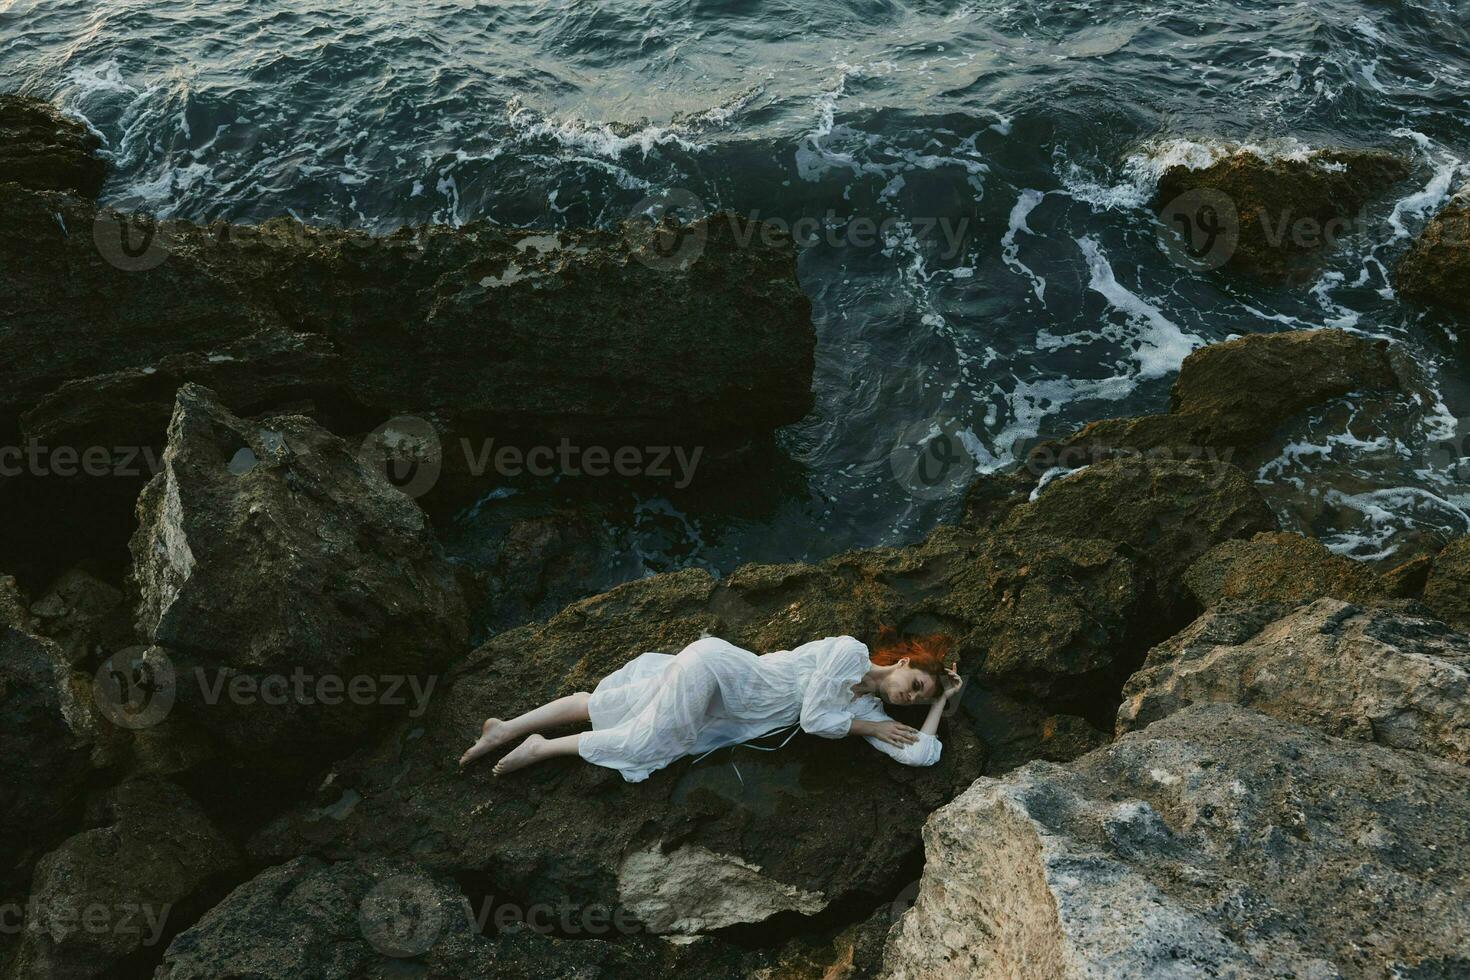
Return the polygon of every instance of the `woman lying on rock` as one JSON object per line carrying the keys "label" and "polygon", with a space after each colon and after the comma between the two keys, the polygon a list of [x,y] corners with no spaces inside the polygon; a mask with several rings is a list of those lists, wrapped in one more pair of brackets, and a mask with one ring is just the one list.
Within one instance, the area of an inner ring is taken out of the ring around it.
{"label": "woman lying on rock", "polygon": [[[864,643],[845,635],[810,642],[791,650],[758,655],[715,637],[701,638],[674,655],[647,651],[603,679],[591,694],[579,691],[509,720],[487,719],[479,739],[459,760],[462,766],[520,737],[526,739],[493,767],[497,776],[558,756],[574,756],[621,772],[626,781],[638,782],[681,757],[708,752],[790,727],[829,739],[859,734],[880,751],[907,765],[928,766],[938,761],[942,747],[935,735],[947,701],[958,696],[964,682],[943,664],[949,643],[942,637],[887,639],[872,654]],[[927,718],[918,731],[889,717],[881,704],[931,704]],[[534,733],[553,727],[591,721],[592,731],[550,739]]]}

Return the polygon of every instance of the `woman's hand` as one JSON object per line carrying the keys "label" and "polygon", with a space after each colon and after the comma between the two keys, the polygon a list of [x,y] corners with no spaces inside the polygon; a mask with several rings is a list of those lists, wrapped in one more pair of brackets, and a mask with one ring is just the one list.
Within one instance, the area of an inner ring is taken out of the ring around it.
{"label": "woman's hand", "polygon": [[940,700],[948,700],[958,696],[964,685],[964,681],[953,668],[946,668],[944,673],[940,678],[941,691]]}
{"label": "woman's hand", "polygon": [[894,721],[888,721],[875,724],[870,734],[884,742],[900,748],[904,748],[918,741],[919,732],[910,726]]}

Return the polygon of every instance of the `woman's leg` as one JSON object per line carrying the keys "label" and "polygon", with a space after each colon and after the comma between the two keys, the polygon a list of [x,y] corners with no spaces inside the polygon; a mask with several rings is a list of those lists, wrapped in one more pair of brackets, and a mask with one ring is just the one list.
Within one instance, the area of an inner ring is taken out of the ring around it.
{"label": "woman's leg", "polygon": [[494,776],[500,776],[542,761],[559,756],[578,756],[581,734],[577,734],[550,739],[537,734],[532,734],[513,750],[496,763],[493,770]]}
{"label": "woman's leg", "polygon": [[483,723],[481,736],[459,760],[462,767],[512,740],[549,728],[589,721],[588,704],[591,695],[586,692],[577,692],[544,705],[509,720],[490,718]]}

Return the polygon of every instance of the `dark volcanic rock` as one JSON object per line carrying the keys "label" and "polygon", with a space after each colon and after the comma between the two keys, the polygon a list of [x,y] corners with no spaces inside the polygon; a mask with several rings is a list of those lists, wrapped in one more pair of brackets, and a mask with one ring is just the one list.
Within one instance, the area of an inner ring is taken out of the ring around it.
{"label": "dark volcanic rock", "polygon": [[1365,564],[1331,552],[1316,539],[1289,532],[1259,533],[1252,538],[1227,541],[1213,547],[1190,566],[1183,575],[1184,586],[1200,605],[1208,608],[1228,599],[1293,605],[1327,596],[1365,604],[1384,602],[1392,597],[1390,587]]}
{"label": "dark volcanic rock", "polygon": [[27,928],[12,969],[15,977],[45,977],[60,980],[116,976],[158,955],[159,946],[216,900],[239,861],[239,854],[181,790],[163,781],[144,780],[124,783],[109,794],[104,804],[104,825],[75,835],[38,861],[28,907]]}
{"label": "dark volcanic rock", "polygon": [[1271,279],[1304,277],[1320,258],[1320,253],[1355,228],[1364,206],[1411,173],[1402,157],[1383,151],[1342,150],[1314,152],[1307,160],[1271,159],[1242,149],[1205,168],[1171,167],[1160,176],[1154,209],[1164,211],[1188,192],[1212,192],[1229,199],[1236,214],[1234,247],[1226,266]]}
{"label": "dark volcanic rock", "polygon": [[886,947],[884,977],[894,980],[941,980],[977,977],[1137,978],[1148,977],[1463,977],[1470,968],[1463,937],[1470,933],[1470,851],[1459,845],[1470,831],[1470,777],[1464,767],[1431,756],[1335,738],[1230,704],[1195,704],[1065,766],[1035,761],[1000,780],[985,778],[933,817],[924,828],[928,861],[914,906],[897,926]]}
{"label": "dark volcanic rock", "polygon": [[1470,629],[1470,537],[1462,537],[1452,541],[1442,549],[1434,559],[1423,593],[1423,602],[1440,619],[1462,629]]}
{"label": "dark volcanic rock", "polygon": [[1226,701],[1340,737],[1376,742],[1394,748],[1421,751],[1461,764],[1470,764],[1470,639],[1431,619],[1391,609],[1368,609],[1324,597],[1277,619],[1264,607],[1229,602],[1209,612],[1183,632],[1150,651],[1144,667],[1129,680],[1117,718],[1118,734],[1139,729],[1192,703]]}
{"label": "dark volcanic rock", "polygon": [[69,829],[80,813],[88,766],[86,749],[77,742],[64,719],[61,701],[61,654],[54,644],[13,627],[0,624],[0,732],[0,851],[0,896],[12,896],[23,884],[36,856]]}
{"label": "dark volcanic rock", "polygon": [[1393,284],[1399,295],[1410,301],[1437,307],[1453,315],[1470,316],[1470,187],[1461,192],[1429,222],[1394,268]]}
{"label": "dark volcanic rock", "polygon": [[81,123],[65,116],[49,104],[20,96],[0,94],[0,183],[12,182],[31,189],[70,191],[86,198],[96,198],[107,175],[107,165],[96,154],[102,141]]}
{"label": "dark volcanic rock", "polygon": [[[370,725],[378,715],[410,700],[406,676],[423,683],[469,643],[466,612],[451,569],[444,560],[423,511],[358,458],[350,445],[298,415],[247,423],[223,409],[206,389],[187,384],[179,392],[162,469],[138,500],[139,529],[132,542],[140,604],[137,625],[148,640],[166,649],[178,674],[178,706],[239,753],[243,764],[286,769],[309,767]],[[359,682],[371,686],[371,697],[352,693]],[[248,680],[247,697],[230,693]]]}

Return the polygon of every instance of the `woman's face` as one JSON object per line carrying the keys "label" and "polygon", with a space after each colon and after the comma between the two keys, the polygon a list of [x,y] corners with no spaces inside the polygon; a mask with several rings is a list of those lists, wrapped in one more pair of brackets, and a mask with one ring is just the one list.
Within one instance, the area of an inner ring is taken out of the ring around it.
{"label": "woman's face", "polygon": [[938,695],[938,683],[932,674],[910,667],[904,659],[879,683],[879,692],[884,701],[891,704],[904,705],[931,701]]}

